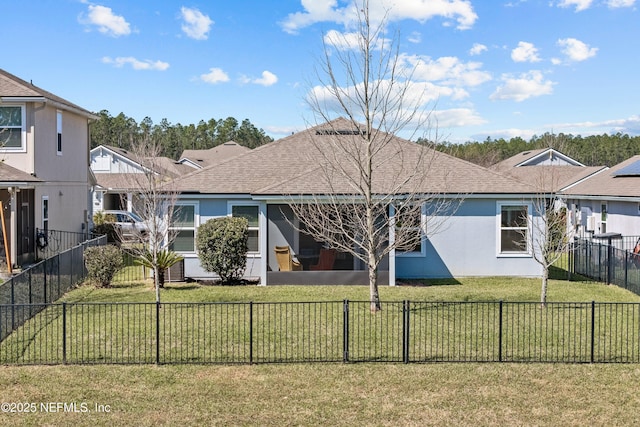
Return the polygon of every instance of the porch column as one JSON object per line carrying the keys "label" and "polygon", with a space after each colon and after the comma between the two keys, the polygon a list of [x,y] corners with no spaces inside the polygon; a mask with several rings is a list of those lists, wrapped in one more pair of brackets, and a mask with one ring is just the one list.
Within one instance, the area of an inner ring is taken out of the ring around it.
{"label": "porch column", "polygon": [[17,203],[17,199],[16,194],[19,190],[15,188],[9,188],[10,200],[10,222],[9,226],[10,244],[10,259],[12,264],[16,265],[17,255],[18,238],[17,225],[18,210]]}
{"label": "porch column", "polygon": [[[392,249],[388,255],[388,262],[389,266],[388,273],[388,286],[396,286],[396,250]],[[395,208],[392,204],[390,207],[390,216],[389,239],[389,244],[392,245],[395,243]]]}
{"label": "porch column", "polygon": [[266,202],[261,202],[259,208],[259,235],[260,261],[261,259],[260,268],[260,286],[267,286],[268,257],[269,254],[268,249],[268,230],[267,207]]}

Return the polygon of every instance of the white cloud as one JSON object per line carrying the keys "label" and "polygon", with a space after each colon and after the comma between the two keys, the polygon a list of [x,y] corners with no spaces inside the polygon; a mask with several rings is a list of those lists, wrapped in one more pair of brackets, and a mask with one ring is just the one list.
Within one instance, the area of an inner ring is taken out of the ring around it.
{"label": "white cloud", "polygon": [[274,74],[269,71],[265,70],[262,74],[260,78],[250,78],[245,76],[241,78],[241,83],[250,83],[264,86],[268,87],[273,85],[278,82],[278,77]]}
{"label": "white cloud", "polygon": [[516,77],[508,74],[502,76],[503,84],[497,88],[495,92],[490,97],[491,100],[512,100],[520,102],[532,97],[552,94],[554,82],[549,80],[545,80],[543,74],[539,71],[533,70]]}
{"label": "white cloud", "polygon": [[598,48],[592,48],[583,42],[574,38],[567,38],[565,39],[559,39],[557,43],[559,46],[563,48],[562,51],[571,61],[583,61],[596,55]]}
{"label": "white cloud", "polygon": [[[334,47],[339,50],[358,50],[361,38],[360,33],[350,32],[341,32],[334,30],[329,30],[324,36],[323,38],[326,45]],[[392,40],[383,38],[379,38],[374,41],[378,44],[372,47],[376,49],[381,49],[386,46],[390,46]]]}
{"label": "white cloud", "polygon": [[605,120],[598,122],[590,122],[562,123],[553,125],[553,129],[568,129],[582,134],[589,133],[584,130],[586,129],[591,129],[593,134],[604,132],[611,133],[619,133],[634,135],[640,135],[640,115],[633,115],[627,118],[619,119]]}
{"label": "white cloud", "polygon": [[206,15],[205,15],[197,9],[193,8],[181,7],[181,17],[184,21],[181,27],[182,31],[190,38],[198,40],[206,40],[211,27],[214,22]]}
{"label": "white cloud", "polygon": [[[457,24],[457,28],[463,30],[471,28],[478,17],[471,4],[468,0],[371,0],[369,6],[370,17],[373,23],[379,22],[385,15],[389,22],[411,19],[422,22],[437,17],[445,18],[448,22],[454,20]],[[283,30],[289,33],[296,33],[302,28],[321,22],[334,22],[349,27],[356,21],[359,8],[359,1],[350,0],[344,7],[338,7],[338,0],[300,0],[304,11],[290,14],[281,24]]]}
{"label": "white cloud", "polygon": [[474,44],[471,49],[470,48],[469,54],[473,56],[481,54],[483,52],[488,50],[487,46],[479,43],[474,43]]}
{"label": "white cloud", "polygon": [[408,36],[407,40],[411,43],[419,43],[423,40],[422,39],[421,33],[417,32],[418,31],[414,31]]}
{"label": "white cloud", "polygon": [[433,111],[432,114],[436,122],[438,129],[479,125],[486,123],[486,120],[481,117],[476,111],[466,108],[456,108],[458,109],[438,110]]}
{"label": "white cloud", "polygon": [[164,71],[168,69],[170,65],[166,62],[160,61],[143,60],[139,60],[133,57],[118,57],[114,58],[108,57],[103,57],[102,62],[106,64],[110,64],[121,69],[124,65],[129,64],[135,70],[145,70]]}
{"label": "white cloud", "polygon": [[511,53],[511,57],[513,61],[518,62],[538,62],[541,60],[538,55],[538,50],[532,43],[526,42],[518,42],[518,47],[513,49]]}
{"label": "white cloud", "polygon": [[611,8],[631,7],[634,6],[636,0],[608,0],[607,2],[607,6]]}
{"label": "white cloud", "polygon": [[229,76],[222,69],[218,68],[210,68],[209,73],[200,75],[201,80],[207,83],[214,84],[221,83],[229,81]]}
{"label": "white cloud", "polygon": [[86,18],[81,15],[80,22],[89,25],[97,26],[99,32],[113,37],[117,37],[131,34],[130,24],[123,17],[114,14],[111,8],[99,5],[88,5],[88,12]]}
{"label": "white cloud", "polygon": [[461,62],[457,57],[443,57],[433,60],[429,56],[407,55],[401,55],[400,58],[406,64],[405,67],[413,71],[413,78],[417,81],[438,81],[449,85],[472,86],[477,86],[487,81],[491,80],[491,75],[487,72],[481,70],[482,63],[478,62]]}
{"label": "white cloud", "polygon": [[567,8],[575,6],[575,11],[578,12],[588,9],[591,5],[593,1],[594,0],[560,0],[558,4],[559,7]]}

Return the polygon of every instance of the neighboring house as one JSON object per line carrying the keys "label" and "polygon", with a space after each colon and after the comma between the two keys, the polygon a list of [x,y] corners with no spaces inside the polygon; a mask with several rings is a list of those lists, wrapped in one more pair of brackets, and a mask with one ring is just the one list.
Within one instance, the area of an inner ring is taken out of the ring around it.
{"label": "neighboring house", "polygon": [[619,233],[625,236],[640,236],[640,156],[635,156],[610,168],[585,181],[576,184],[566,189],[562,192],[572,213],[579,236],[608,233]]}
{"label": "neighboring house", "polygon": [[532,150],[519,153],[490,167],[490,169],[504,174],[534,186],[537,192],[549,194],[557,193],[570,186],[580,182],[605,170],[605,166],[588,167],[577,161],[551,148]]}
{"label": "neighboring house", "polygon": [[163,179],[173,179],[244,153],[250,149],[231,141],[207,150],[185,150],[178,161],[165,157],[157,157],[152,160],[140,159],[130,150],[106,145],[99,145],[90,151],[90,168],[95,177],[96,184],[93,189],[92,202],[92,214],[104,210],[122,210],[133,211],[133,199],[136,193],[137,179],[131,174],[136,174],[150,172]]}
{"label": "neighboring house", "polygon": [[133,198],[136,193],[136,181],[132,175],[149,172],[156,175],[172,179],[192,171],[192,168],[168,158],[156,158],[152,161],[148,162],[143,159],[138,159],[130,150],[105,145],[101,145],[91,150],[90,155],[90,168],[95,177],[96,183],[93,190],[92,201],[92,214],[104,210],[133,210],[132,204]]}
{"label": "neighboring house", "polygon": [[[209,219],[222,216],[242,216],[249,219],[249,249],[246,276],[259,278],[262,284],[297,283],[305,284],[336,283],[367,283],[366,267],[346,253],[338,253],[330,271],[309,271],[309,266],[317,261],[322,245],[297,230],[302,227],[293,216],[288,204],[293,198],[303,200],[310,195],[326,194],[333,191],[339,194],[351,191],[336,181],[330,188],[323,178],[319,166],[324,160],[317,147],[331,130],[345,128],[344,132],[332,133],[331,138],[349,138],[350,122],[340,118],[327,125],[314,127],[259,147],[240,155],[179,178],[172,184],[180,193],[181,221],[173,225],[179,236],[171,248],[184,256],[184,275],[196,279],[214,278],[212,274],[203,270],[196,253],[195,243],[198,227]],[[540,276],[542,271],[531,255],[530,238],[525,248],[513,243],[528,231],[508,221],[523,215],[533,216],[530,200],[535,194],[533,187],[502,174],[442,153],[434,153],[428,179],[423,185],[424,192],[462,202],[438,234],[429,234],[429,225],[420,245],[412,252],[392,252],[380,268],[380,281],[395,285],[396,279],[423,278],[445,278],[469,276]],[[287,246],[303,265],[303,271],[280,272],[274,246]],[[398,158],[396,149],[408,153],[406,159],[410,162],[412,150],[417,158],[420,148],[415,143],[393,136],[388,159]],[[386,179],[399,173],[390,160],[384,173],[375,184],[379,193]],[[422,214],[426,221],[426,206]]]}
{"label": "neighboring house", "polygon": [[195,169],[201,169],[210,165],[221,162],[251,150],[249,148],[238,144],[232,140],[225,143],[206,150],[184,150],[178,162],[192,167]]}
{"label": "neighboring house", "polygon": [[90,203],[89,138],[88,122],[96,117],[90,112],[66,100],[40,88],[5,71],[0,69],[0,154],[2,163],[0,169],[0,199],[3,203],[6,235],[12,264],[20,266],[35,261],[36,229],[81,232],[87,232]]}

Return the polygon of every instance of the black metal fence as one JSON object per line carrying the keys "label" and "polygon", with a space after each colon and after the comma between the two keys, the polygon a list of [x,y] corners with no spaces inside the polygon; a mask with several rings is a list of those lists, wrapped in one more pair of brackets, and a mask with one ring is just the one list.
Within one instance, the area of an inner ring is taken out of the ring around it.
{"label": "black metal fence", "polygon": [[55,230],[48,230],[36,228],[36,259],[41,260],[53,257],[78,245],[88,240],[90,240],[100,236],[92,236],[85,232],[74,232]]}
{"label": "black metal fence", "polygon": [[[572,252],[573,272],[598,281],[617,285],[640,296],[640,255],[633,252],[633,246],[627,245],[631,249],[619,249],[618,247],[585,239],[575,242]],[[637,238],[633,237],[627,241],[631,243]]]}
{"label": "black metal fence", "polygon": [[532,302],[385,302],[381,312],[371,314],[368,302],[341,301],[337,302],[265,303],[78,303],[0,305],[0,324],[4,327],[15,319],[26,319],[36,310],[36,315],[0,343],[0,364],[150,364],[220,363],[229,364],[323,362],[393,362],[397,363],[458,362],[640,363],[640,303],[549,303],[544,307]]}
{"label": "black metal fence", "polygon": [[9,278],[0,285],[0,302],[1,306],[30,307],[26,309],[19,309],[11,310],[11,316],[0,315],[0,341],[5,339],[8,335],[26,322],[33,316],[46,308],[48,304],[57,300],[70,289],[85,280],[86,274],[83,256],[85,248],[92,246],[105,244],[105,237],[103,236],[82,243],[50,257],[31,266],[24,271]]}

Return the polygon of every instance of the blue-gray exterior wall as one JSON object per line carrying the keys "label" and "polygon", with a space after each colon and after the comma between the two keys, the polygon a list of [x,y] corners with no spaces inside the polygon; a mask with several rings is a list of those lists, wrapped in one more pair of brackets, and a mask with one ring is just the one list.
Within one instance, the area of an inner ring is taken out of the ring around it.
{"label": "blue-gray exterior wall", "polygon": [[[470,199],[464,200],[453,216],[445,219],[436,234],[429,234],[429,223],[427,227],[426,251],[423,256],[396,254],[396,278],[446,278],[472,276],[519,276],[536,277],[541,275],[540,265],[530,256],[500,255],[498,245],[499,219],[496,199]],[[513,204],[523,204],[523,199],[513,199]],[[509,199],[499,199],[505,202]]]}

